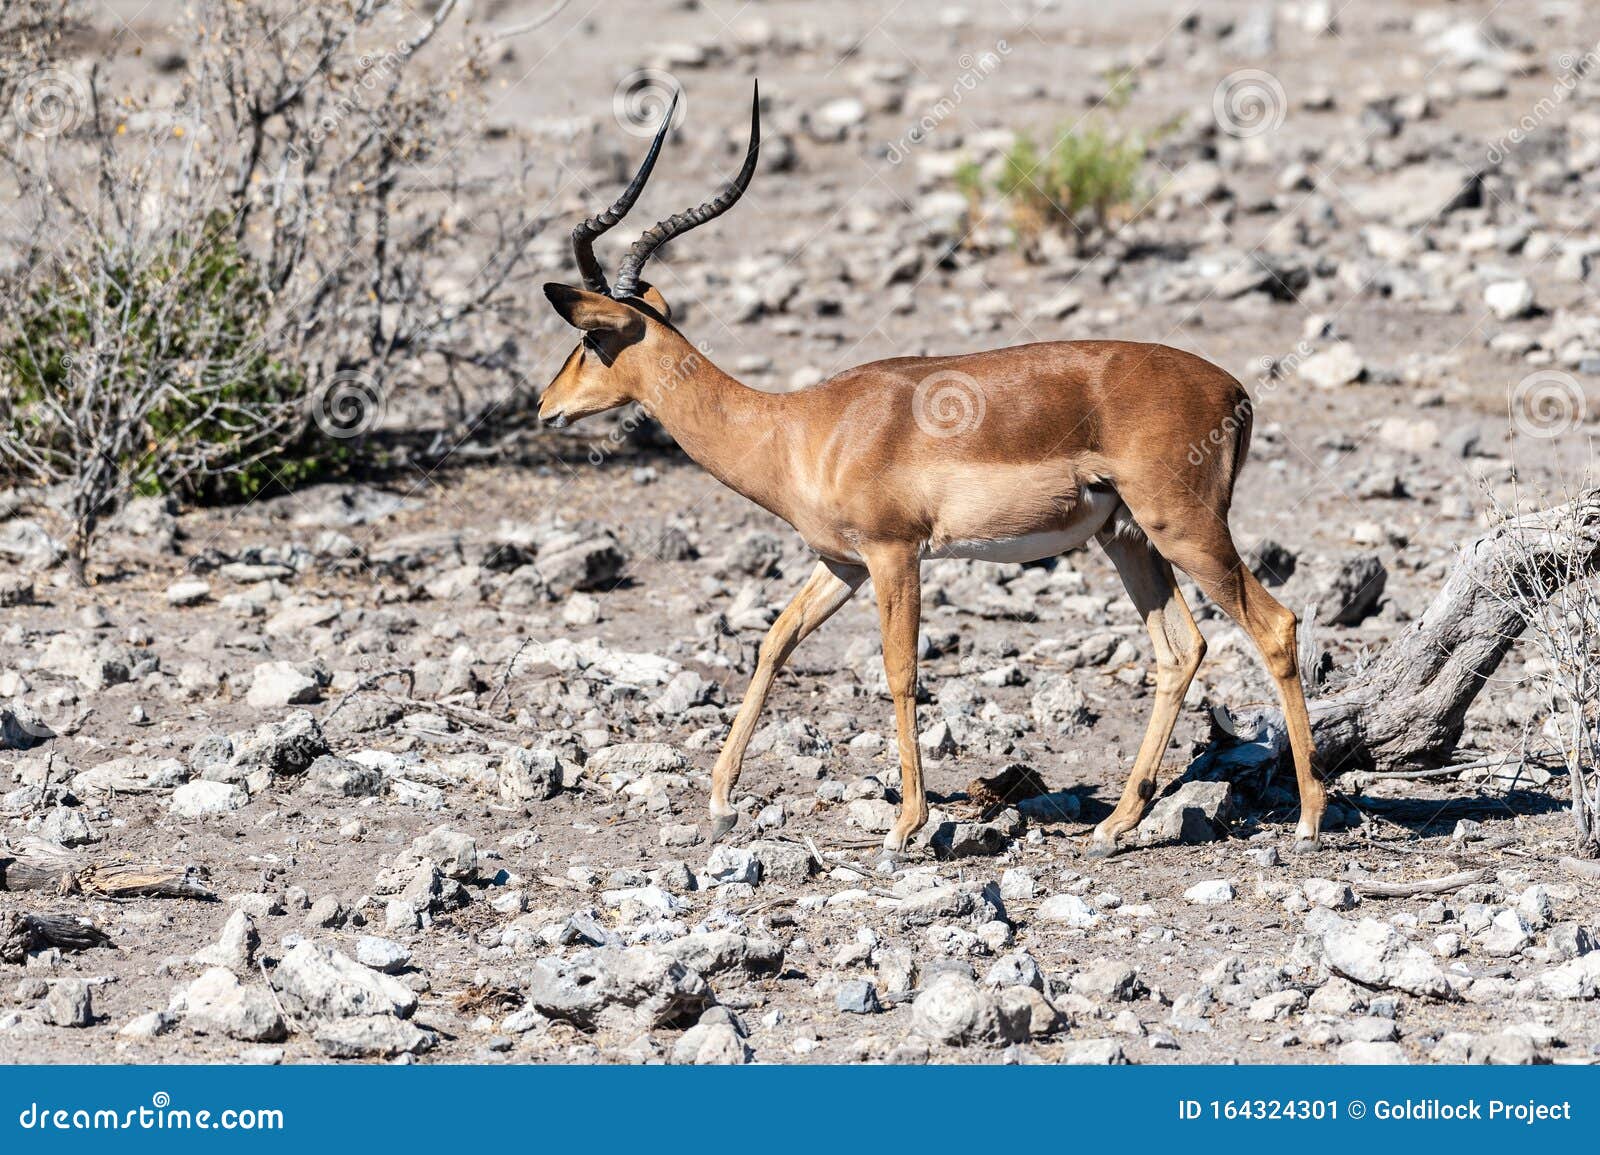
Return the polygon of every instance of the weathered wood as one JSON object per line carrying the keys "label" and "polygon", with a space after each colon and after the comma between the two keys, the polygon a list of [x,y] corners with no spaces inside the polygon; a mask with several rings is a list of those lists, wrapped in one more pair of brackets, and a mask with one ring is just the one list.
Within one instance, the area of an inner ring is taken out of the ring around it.
{"label": "weathered wood", "polygon": [[1360,772],[1351,775],[1350,784],[1352,789],[1358,791],[1364,789],[1367,784],[1378,781],[1396,781],[1454,777],[1474,771],[1499,769],[1518,765],[1522,760],[1517,757],[1500,756],[1463,763],[1454,763],[1425,769]]}
{"label": "weathered wood", "polygon": [[1600,880],[1600,860],[1585,860],[1569,857],[1561,857],[1558,864],[1567,872],[1586,878]]}
{"label": "weathered wood", "polygon": [[1431,879],[1409,882],[1388,882],[1365,877],[1349,877],[1346,881],[1364,897],[1399,898],[1448,893],[1488,880],[1494,872],[1489,868],[1480,868]]}
{"label": "weathered wood", "polygon": [[79,859],[63,851],[37,846],[24,850],[0,850],[0,891],[34,891],[60,895],[77,894],[109,898],[152,897],[188,898],[211,901],[218,897],[206,884],[204,872],[199,867],[141,863],[95,863]]}
{"label": "weathered wood", "polygon": [[23,963],[29,953],[53,947],[66,951],[78,951],[110,945],[111,941],[108,935],[97,927],[70,917],[11,912],[0,914],[0,962],[16,965]]}
{"label": "weathered wood", "polygon": [[1503,661],[1525,626],[1514,605],[1489,591],[1528,580],[1536,568],[1548,583],[1552,576],[1572,572],[1588,576],[1600,571],[1600,489],[1590,489],[1569,505],[1532,513],[1502,522],[1464,547],[1437,597],[1354,683],[1309,706],[1319,761],[1328,775],[1354,769],[1381,770],[1439,765],[1447,761],[1459,743],[1467,709]]}

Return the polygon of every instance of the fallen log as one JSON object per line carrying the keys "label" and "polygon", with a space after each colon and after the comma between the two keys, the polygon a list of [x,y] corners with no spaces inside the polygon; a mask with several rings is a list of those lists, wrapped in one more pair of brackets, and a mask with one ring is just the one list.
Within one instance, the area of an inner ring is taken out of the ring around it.
{"label": "fallen log", "polygon": [[[1560,582],[1582,580],[1600,572],[1600,488],[1591,488],[1571,503],[1505,520],[1462,547],[1442,589],[1424,611],[1364,671],[1326,697],[1308,702],[1319,769],[1329,780],[1342,773],[1424,769],[1447,765],[1462,735],[1466,712],[1510,651],[1526,624],[1513,601],[1495,592],[1512,586],[1556,588]],[[1267,709],[1232,726],[1220,726],[1189,772],[1190,777],[1224,777],[1278,763],[1288,750],[1281,712]]]}
{"label": "fallen log", "polygon": [[0,847],[0,891],[30,891],[64,895],[77,894],[103,898],[170,897],[214,901],[218,897],[206,884],[204,870],[194,866],[172,866],[161,864],[112,862],[96,863],[79,859],[60,849],[39,844],[22,851]]}
{"label": "fallen log", "polygon": [[53,947],[66,951],[80,951],[112,944],[109,936],[94,925],[69,917],[9,912],[0,915],[0,962],[16,965],[22,964],[28,954]]}

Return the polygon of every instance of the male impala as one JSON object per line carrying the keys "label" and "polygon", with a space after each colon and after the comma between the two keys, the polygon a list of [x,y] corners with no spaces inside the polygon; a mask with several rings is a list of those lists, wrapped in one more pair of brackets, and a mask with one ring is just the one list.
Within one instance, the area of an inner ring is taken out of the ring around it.
{"label": "male impala", "polygon": [[[585,335],[541,398],[540,418],[557,426],[634,401],[646,406],[685,452],[723,483],[789,523],[820,556],[819,564],[762,641],[756,672],[713,771],[710,804],[715,838],[737,822],[732,798],[745,751],[777,672],[796,647],[871,578],[877,597],[887,680],[893,697],[902,780],[902,805],[884,846],[898,851],[927,820],[915,703],[921,560],[950,556],[1022,563],[1057,555],[1095,537],[1114,563],[1150,634],[1158,663],[1153,714],[1118,806],[1093,832],[1092,854],[1110,854],[1152,799],[1159,764],[1206,645],[1173,578],[1176,564],[1252,637],[1281,695],[1302,804],[1296,849],[1316,849],[1326,794],[1313,769],[1313,744],[1296,663],[1296,618],[1266,592],[1238,556],[1227,521],[1233,486],[1246,454],[1251,424],[1250,401],[1236,379],[1197,356],[1161,345],[1114,341],[1048,342],[957,356],[895,358],[853,368],[808,389],[780,395],[748,388],[713,365],[674,327],[663,295],[639,278],[644,264],[663,243],[728,211],[752,180],[759,149],[759,96],[757,92],[747,156],[732,185],[703,206],[659,222],[634,243],[611,290],[593,253],[592,242],[630,210],[647,181],[671,121],[671,109],[634,178],[611,209],[578,225],[572,236],[583,288],[550,283],[544,289],[556,312]],[[1186,453],[1211,430],[1225,431],[1212,455]]]}

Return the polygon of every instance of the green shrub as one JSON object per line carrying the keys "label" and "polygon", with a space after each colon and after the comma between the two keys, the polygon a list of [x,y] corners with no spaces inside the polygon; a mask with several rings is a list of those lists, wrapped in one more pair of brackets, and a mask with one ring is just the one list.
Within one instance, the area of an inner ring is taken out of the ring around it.
{"label": "green shrub", "polygon": [[1063,132],[1045,153],[1030,135],[1019,135],[1003,159],[1001,171],[995,183],[996,191],[1011,204],[1018,233],[1025,239],[1050,226],[1071,228],[1081,244],[1089,230],[1103,228],[1118,214],[1128,211],[1139,194],[1141,171],[1146,153],[1144,141],[1136,136],[1113,135],[1096,124]]}
{"label": "green shrub", "polygon": [[195,237],[171,237],[143,248],[129,245],[120,253],[103,248],[80,259],[63,259],[34,283],[0,338],[0,434],[26,450],[19,460],[0,461],[0,472],[37,475],[18,480],[50,481],[81,473],[85,451],[103,458],[112,489],[132,493],[173,492],[193,500],[228,501],[252,498],[276,477],[286,484],[302,482],[343,464],[349,451],[303,420],[304,376],[271,353],[266,327],[271,303],[252,259],[239,247],[226,218],[213,215]]}

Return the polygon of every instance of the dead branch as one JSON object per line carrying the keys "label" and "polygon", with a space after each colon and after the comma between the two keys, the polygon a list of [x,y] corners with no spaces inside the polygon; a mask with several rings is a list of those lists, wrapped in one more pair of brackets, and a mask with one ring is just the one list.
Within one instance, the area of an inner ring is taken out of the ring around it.
{"label": "dead branch", "polygon": [[570,0],[556,0],[549,9],[529,20],[497,30],[490,34],[490,42],[497,42],[523,35],[544,25],[566,8]]}
{"label": "dead branch", "polygon": [[1559,859],[1559,865],[1568,872],[1587,878],[1600,880],[1600,861],[1579,860],[1568,856]]}
{"label": "dead branch", "polygon": [[1385,770],[1444,764],[1460,739],[1467,710],[1526,626],[1516,608],[1488,591],[1512,583],[1526,583],[1546,574],[1565,572],[1572,556],[1584,563],[1574,578],[1592,576],[1600,566],[1600,489],[1591,489],[1571,504],[1504,521],[1464,547],[1442,590],[1418,619],[1388,647],[1359,682],[1310,707],[1319,757],[1328,774],[1350,769]]}
{"label": "dead branch", "polygon": [[22,964],[28,954],[53,947],[66,951],[80,951],[102,946],[111,946],[110,936],[92,924],[70,917],[11,912],[0,914],[0,962],[16,965]]}
{"label": "dead branch", "polygon": [[1387,882],[1364,877],[1350,877],[1346,880],[1364,897],[1399,898],[1449,893],[1486,880],[1494,873],[1490,867],[1455,873],[1437,878],[1410,882]]}

